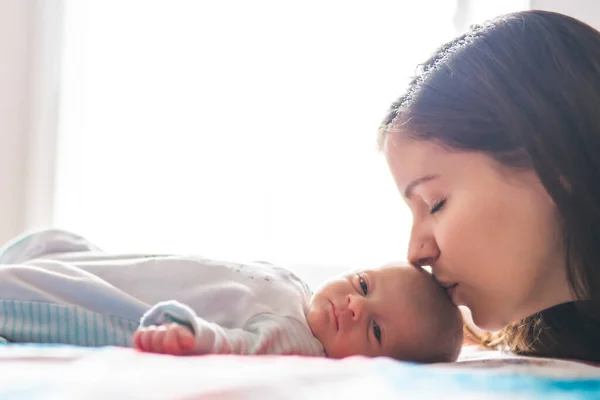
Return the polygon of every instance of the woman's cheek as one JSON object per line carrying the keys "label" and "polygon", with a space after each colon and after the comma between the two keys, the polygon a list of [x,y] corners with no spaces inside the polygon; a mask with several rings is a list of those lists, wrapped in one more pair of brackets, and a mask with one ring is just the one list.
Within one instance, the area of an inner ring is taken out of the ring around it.
{"label": "woman's cheek", "polygon": [[478,245],[479,237],[478,237],[476,224],[471,221],[469,215],[461,213],[459,208],[454,208],[448,203],[448,208],[441,212],[436,222],[435,231],[436,240],[442,256],[445,258],[459,258],[454,261],[459,264],[463,264],[462,258],[468,256]]}

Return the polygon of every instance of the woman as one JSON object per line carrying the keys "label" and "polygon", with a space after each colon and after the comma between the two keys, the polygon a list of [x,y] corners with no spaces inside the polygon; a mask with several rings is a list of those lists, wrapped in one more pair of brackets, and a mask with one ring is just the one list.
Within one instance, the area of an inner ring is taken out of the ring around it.
{"label": "woman", "polygon": [[380,145],[386,156],[392,174],[414,218],[409,249],[409,261],[418,266],[430,266],[436,278],[457,304],[469,307],[476,326],[488,330],[501,330],[494,338],[521,354],[600,361],[600,33],[571,17],[543,11],[530,11],[505,16],[481,26],[443,46],[427,61],[405,95],[393,104],[379,131]]}

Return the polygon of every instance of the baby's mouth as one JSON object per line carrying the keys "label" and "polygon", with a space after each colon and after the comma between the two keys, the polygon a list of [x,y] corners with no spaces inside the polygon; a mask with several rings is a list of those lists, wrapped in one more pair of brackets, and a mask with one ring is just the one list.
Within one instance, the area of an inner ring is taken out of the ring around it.
{"label": "baby's mouth", "polygon": [[335,323],[336,329],[336,331],[339,331],[339,322],[335,306],[331,301],[331,308],[333,319]]}

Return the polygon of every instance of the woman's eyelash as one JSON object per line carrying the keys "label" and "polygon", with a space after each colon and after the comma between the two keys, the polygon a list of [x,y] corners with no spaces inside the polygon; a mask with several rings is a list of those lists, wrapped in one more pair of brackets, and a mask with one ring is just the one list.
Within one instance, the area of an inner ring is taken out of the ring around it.
{"label": "woman's eyelash", "polygon": [[361,277],[359,277],[359,283],[364,295],[367,295],[368,293],[368,286],[365,280]]}
{"label": "woman's eyelash", "polygon": [[435,203],[430,210],[430,214],[434,214],[440,211],[444,206],[446,202],[445,198],[444,200],[441,200]]}

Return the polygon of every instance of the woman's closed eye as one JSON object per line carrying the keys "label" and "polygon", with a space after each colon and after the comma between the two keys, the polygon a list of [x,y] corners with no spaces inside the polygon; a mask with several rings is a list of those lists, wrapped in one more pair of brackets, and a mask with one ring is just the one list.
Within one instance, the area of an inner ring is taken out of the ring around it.
{"label": "woman's closed eye", "polygon": [[434,214],[440,211],[445,206],[446,202],[446,200],[444,199],[442,200],[436,201],[433,205],[430,210],[430,214]]}

